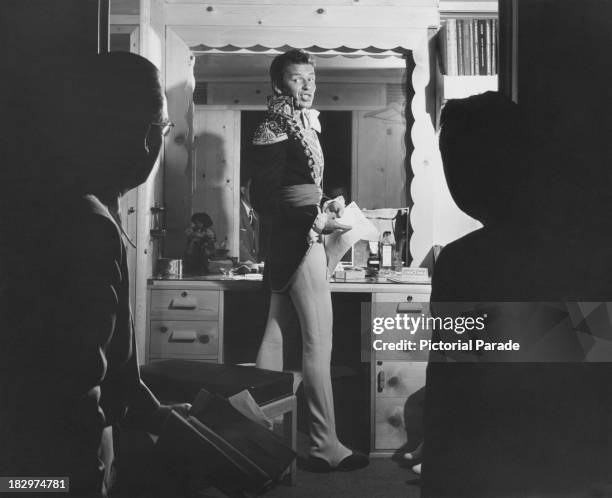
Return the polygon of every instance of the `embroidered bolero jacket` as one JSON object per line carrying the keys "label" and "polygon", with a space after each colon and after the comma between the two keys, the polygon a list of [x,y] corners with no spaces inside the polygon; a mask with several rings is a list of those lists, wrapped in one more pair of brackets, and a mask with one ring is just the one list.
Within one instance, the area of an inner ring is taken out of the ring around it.
{"label": "embroidered bolero jacket", "polygon": [[317,133],[320,129],[317,118],[318,112],[313,110],[295,110],[290,97],[269,97],[268,111],[264,120],[257,128],[252,142],[251,155],[252,179],[250,195],[253,206],[269,230],[268,251],[265,268],[264,277],[274,291],[283,291],[289,286],[292,276],[306,254],[312,242],[309,238],[309,233],[320,211],[320,204],[325,199],[321,193],[320,202],[299,206],[283,201],[282,191],[284,187],[312,184],[320,189],[322,184],[324,161]]}

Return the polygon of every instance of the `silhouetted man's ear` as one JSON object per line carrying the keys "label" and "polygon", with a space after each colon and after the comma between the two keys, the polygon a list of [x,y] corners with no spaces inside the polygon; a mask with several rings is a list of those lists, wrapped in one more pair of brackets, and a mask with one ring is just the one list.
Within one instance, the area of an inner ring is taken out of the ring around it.
{"label": "silhouetted man's ear", "polygon": [[162,133],[155,127],[151,127],[145,137],[144,144],[145,152],[153,165],[158,157],[160,152],[163,141]]}

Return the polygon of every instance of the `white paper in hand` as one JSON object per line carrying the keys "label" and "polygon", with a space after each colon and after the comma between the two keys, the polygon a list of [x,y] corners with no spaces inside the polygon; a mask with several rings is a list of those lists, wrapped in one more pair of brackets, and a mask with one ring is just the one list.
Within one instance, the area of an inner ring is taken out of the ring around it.
{"label": "white paper in hand", "polygon": [[354,243],[360,240],[379,240],[379,232],[372,222],[366,218],[355,202],[351,202],[345,209],[342,217],[337,219],[340,223],[351,226],[353,228],[347,232],[337,231],[325,236],[325,245],[329,274],[333,273],[336,267],[342,258]]}

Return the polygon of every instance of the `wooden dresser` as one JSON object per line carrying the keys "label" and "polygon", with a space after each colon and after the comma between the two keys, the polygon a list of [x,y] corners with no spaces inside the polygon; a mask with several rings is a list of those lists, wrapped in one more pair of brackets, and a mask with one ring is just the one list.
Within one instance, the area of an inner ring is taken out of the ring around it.
{"label": "wooden dresser", "polygon": [[149,286],[149,314],[146,349],[147,362],[163,359],[178,358],[223,363],[223,291],[218,289],[204,289],[194,288],[180,281],[165,281],[164,287]]}
{"label": "wooden dresser", "polygon": [[[410,334],[404,330],[391,330],[379,335],[372,333],[373,319],[394,318],[398,313],[413,316],[427,316],[429,312],[430,284],[419,284],[376,282],[331,282],[332,293],[353,293],[368,297],[368,301],[362,309],[360,329],[350,333],[357,344],[361,343],[362,361],[370,364],[370,448],[373,455],[389,454],[404,446],[413,447],[419,443],[414,435],[420,433],[419,406],[414,396],[425,384],[426,352],[377,351],[371,346],[377,338],[389,343],[411,338]],[[239,291],[244,300],[256,293],[265,292],[261,281],[223,280],[211,278],[202,278],[197,280],[150,280],[148,287],[149,314],[146,345],[146,362],[163,359],[178,358],[220,363],[224,361],[224,307],[225,293]],[[405,419],[413,411],[414,426],[406,430]],[[411,337],[426,337],[421,330]],[[348,311],[334,308],[334,314]]]}
{"label": "wooden dresser", "polygon": [[[406,430],[405,421],[411,412],[419,411],[418,391],[425,386],[425,373],[428,355],[421,351],[392,351],[386,350],[378,351],[371,347],[371,389],[372,408],[371,429],[371,448],[374,453],[391,453],[403,446],[413,449],[420,441],[414,439],[421,431],[422,427],[415,427],[410,432]],[[371,313],[372,319],[394,318],[397,314],[417,317],[429,315],[430,287],[425,285],[410,285],[404,284],[401,292],[374,292],[372,296],[372,306]],[[421,339],[428,335],[422,330],[417,330],[414,335],[404,330],[388,330],[377,336],[371,329],[371,346],[377,339],[387,343],[395,343],[412,338]]]}

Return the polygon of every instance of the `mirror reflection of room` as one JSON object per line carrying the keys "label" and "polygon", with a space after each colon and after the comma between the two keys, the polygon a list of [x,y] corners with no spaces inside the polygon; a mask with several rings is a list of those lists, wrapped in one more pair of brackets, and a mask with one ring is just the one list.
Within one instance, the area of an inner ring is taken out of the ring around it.
{"label": "mirror reflection of room", "polygon": [[[193,130],[194,140],[192,162],[190,199],[185,200],[181,186],[166,182],[166,204],[171,207],[184,206],[185,227],[170,227],[164,246],[164,257],[185,257],[186,244],[185,231],[190,229],[190,215],[209,216],[216,237],[215,248],[206,267],[208,273],[218,273],[228,266],[244,263],[251,271],[257,271],[266,254],[266,228],[251,205],[249,197],[249,152],[255,129],[265,115],[268,96],[272,94],[268,69],[276,52],[260,53],[226,53],[206,47],[199,47],[195,52],[194,76],[195,80]],[[398,208],[407,204],[406,178],[405,107],[406,62],[401,53],[388,51],[375,54],[353,53],[342,54],[332,53],[316,54],[317,86],[313,107],[320,112],[319,118],[323,132],[319,136],[325,160],[325,174],[324,193],[330,197],[343,196],[347,204],[354,200],[362,209]]]}

